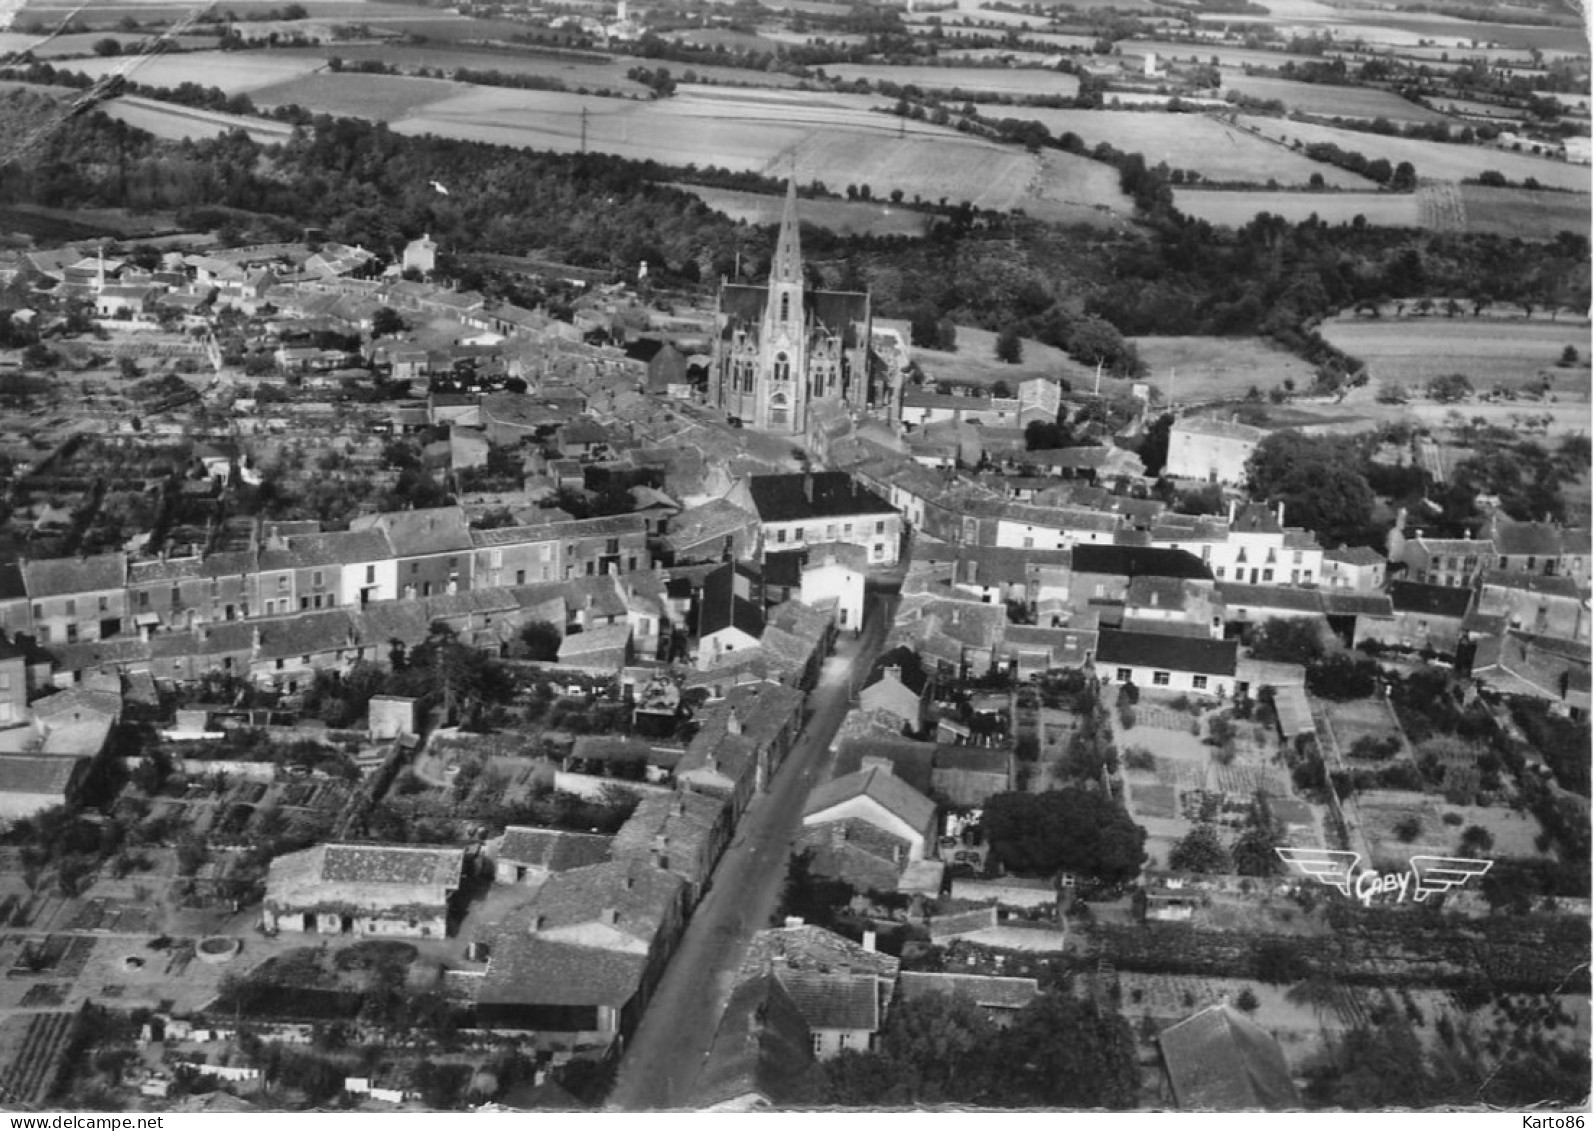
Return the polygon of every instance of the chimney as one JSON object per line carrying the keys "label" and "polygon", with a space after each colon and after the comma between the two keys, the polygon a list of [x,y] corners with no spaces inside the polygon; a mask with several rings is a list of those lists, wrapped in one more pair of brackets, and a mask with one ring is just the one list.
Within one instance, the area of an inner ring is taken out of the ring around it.
{"label": "chimney", "polygon": [[1285,516],[1285,503],[1281,500],[1277,506],[1277,519],[1280,526],[1284,526]]}
{"label": "chimney", "polygon": [[534,934],[544,930],[546,923],[546,916],[539,914],[533,917],[530,927],[530,932]]}
{"label": "chimney", "polygon": [[1413,536],[1414,540],[1422,540],[1424,533],[1422,528],[1418,528],[1414,530]]}
{"label": "chimney", "polygon": [[1235,522],[1237,511],[1237,500],[1231,500],[1229,504],[1228,521],[1231,525]]}
{"label": "chimney", "polygon": [[872,953],[876,952],[876,944],[877,938],[876,931],[872,929],[865,929],[863,933],[862,944],[865,951]]}
{"label": "chimney", "polygon": [[803,478],[803,489],[806,500],[809,504],[813,504],[813,477],[811,473],[804,473]]}
{"label": "chimney", "polygon": [[610,907],[606,907],[600,913],[600,920],[603,924],[612,926],[617,924],[618,914],[616,908]]}
{"label": "chimney", "polygon": [[830,833],[830,838],[832,847],[838,848],[844,845],[848,839],[848,831],[845,825],[841,823],[836,823],[831,826]]}
{"label": "chimney", "polygon": [[729,710],[726,725],[726,730],[728,734],[739,735],[743,733],[742,728],[742,724],[734,707]]}

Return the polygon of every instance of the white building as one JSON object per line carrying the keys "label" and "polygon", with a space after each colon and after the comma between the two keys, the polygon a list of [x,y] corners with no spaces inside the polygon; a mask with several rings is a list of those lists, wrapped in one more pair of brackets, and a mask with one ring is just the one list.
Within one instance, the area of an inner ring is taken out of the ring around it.
{"label": "white building", "polygon": [[1193,417],[1176,421],[1170,430],[1168,455],[1164,470],[1165,475],[1172,478],[1194,479],[1226,485],[1239,486],[1247,482],[1246,464],[1266,434],[1262,429],[1232,421]]}

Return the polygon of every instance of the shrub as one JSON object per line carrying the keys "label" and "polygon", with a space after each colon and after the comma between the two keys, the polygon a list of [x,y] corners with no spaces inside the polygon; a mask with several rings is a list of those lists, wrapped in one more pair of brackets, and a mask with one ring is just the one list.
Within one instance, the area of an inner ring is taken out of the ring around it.
{"label": "shrub", "polygon": [[1132,705],[1138,703],[1140,698],[1140,693],[1138,687],[1132,683],[1125,683],[1120,687],[1118,699],[1120,704],[1127,704]]}
{"label": "shrub", "polygon": [[1444,824],[1451,826],[1457,826],[1463,823],[1464,819],[1461,814],[1453,812],[1448,812],[1443,815],[1442,820]]}
{"label": "shrub", "polygon": [[1120,700],[1117,710],[1118,719],[1122,730],[1131,730],[1136,724],[1137,717],[1134,708]]}
{"label": "shrub", "polygon": [[1260,1003],[1253,990],[1249,987],[1245,987],[1238,995],[1235,1003],[1237,1008],[1247,1013],[1254,1013],[1259,1007]]}
{"label": "shrub", "polygon": [[1125,767],[1134,770],[1155,770],[1156,764],[1155,756],[1148,749],[1138,746],[1129,746],[1122,752],[1122,760]]}
{"label": "shrub", "polygon": [[1394,834],[1404,843],[1412,843],[1421,835],[1422,829],[1421,821],[1416,816],[1408,816],[1401,819],[1394,827]]}

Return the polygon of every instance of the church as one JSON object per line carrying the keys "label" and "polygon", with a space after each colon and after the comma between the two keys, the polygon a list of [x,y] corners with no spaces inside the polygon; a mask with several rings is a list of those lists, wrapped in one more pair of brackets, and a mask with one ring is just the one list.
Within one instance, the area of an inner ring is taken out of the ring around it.
{"label": "church", "polygon": [[863,410],[877,399],[873,386],[890,382],[885,368],[874,355],[869,294],[815,290],[806,286],[802,267],[795,182],[790,182],[767,286],[721,283],[716,308],[716,332],[708,393],[710,402],[749,427],[778,434],[803,434],[809,427],[812,408],[827,400],[847,410]]}

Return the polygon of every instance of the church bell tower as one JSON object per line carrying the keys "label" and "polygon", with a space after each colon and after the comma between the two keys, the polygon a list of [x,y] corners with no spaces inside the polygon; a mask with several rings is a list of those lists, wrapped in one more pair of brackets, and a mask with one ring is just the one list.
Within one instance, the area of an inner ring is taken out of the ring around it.
{"label": "church bell tower", "polygon": [[759,426],[773,432],[800,432],[805,428],[808,364],[804,290],[795,181],[790,180],[768,284],[767,300],[760,337]]}

